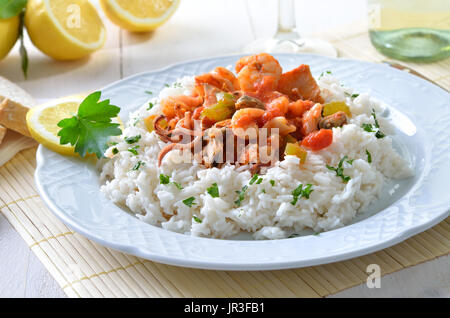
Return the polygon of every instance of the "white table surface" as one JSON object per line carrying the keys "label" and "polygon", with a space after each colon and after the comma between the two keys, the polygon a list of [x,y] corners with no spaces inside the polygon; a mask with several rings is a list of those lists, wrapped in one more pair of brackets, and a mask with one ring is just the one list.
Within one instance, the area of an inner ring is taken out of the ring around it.
{"label": "white table surface", "polygon": [[[108,38],[104,48],[88,58],[72,62],[57,62],[47,57],[32,46],[28,38],[26,42],[30,58],[29,73],[28,79],[24,80],[20,68],[20,59],[17,45],[6,59],[0,62],[0,75],[12,80],[28,91],[36,100],[41,101],[76,93],[93,91],[121,78],[140,72],[157,69],[173,63],[196,58],[240,52],[244,45],[255,38],[270,37],[276,30],[276,0],[182,0],[180,7],[172,18],[163,26],[153,33],[137,35],[122,31],[105,18],[103,20],[107,29]],[[0,297],[66,297],[62,290],[6,219],[0,213]],[[381,289],[370,289],[364,284],[341,292],[331,297],[450,297],[450,254],[443,257],[384,276],[381,280]],[[323,32],[360,20],[366,15],[366,0],[346,0],[338,1],[328,0],[314,1],[296,0],[296,18],[300,30],[304,35]],[[93,0],[94,5],[98,6],[98,2]]]}

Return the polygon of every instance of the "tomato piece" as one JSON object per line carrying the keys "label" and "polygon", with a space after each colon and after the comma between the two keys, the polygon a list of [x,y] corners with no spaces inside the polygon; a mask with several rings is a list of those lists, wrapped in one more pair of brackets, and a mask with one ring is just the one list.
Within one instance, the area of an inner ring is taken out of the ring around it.
{"label": "tomato piece", "polygon": [[318,131],[312,132],[303,139],[301,145],[310,149],[314,151],[317,151],[323,149],[327,147],[332,144],[333,138],[333,131],[329,129],[321,129]]}

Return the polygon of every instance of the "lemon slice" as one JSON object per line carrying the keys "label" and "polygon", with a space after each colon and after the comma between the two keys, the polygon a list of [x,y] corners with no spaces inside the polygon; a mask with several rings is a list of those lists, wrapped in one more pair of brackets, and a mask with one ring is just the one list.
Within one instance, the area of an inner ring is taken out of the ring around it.
{"label": "lemon slice", "polygon": [[101,0],[100,3],[105,13],[112,22],[125,29],[136,32],[142,32],[154,30],[168,20],[175,11],[179,4],[179,0],[157,0],[153,1],[139,0]]}
{"label": "lemon slice", "polygon": [[87,0],[28,0],[25,17],[25,24],[31,40],[42,52],[58,60],[71,60],[84,57],[99,49],[103,46],[106,39],[106,32],[103,24],[94,6]]}
{"label": "lemon slice", "polygon": [[17,16],[11,18],[0,20],[0,60],[4,58],[9,52],[12,48],[16,42],[18,37],[19,31],[19,17]]}
{"label": "lemon slice", "polygon": [[[74,151],[74,147],[69,144],[63,145],[60,144],[60,137],[57,135],[61,128],[56,125],[63,119],[69,118],[77,114],[79,106],[86,96],[78,95],[74,95],[66,97],[31,108],[28,112],[26,118],[28,128],[31,135],[36,141],[48,148],[58,153],[65,155],[78,156]],[[120,127],[123,131],[124,127],[122,120],[118,117],[112,119],[112,121],[120,124]]]}
{"label": "lemon slice", "polygon": [[74,147],[69,144],[63,145],[59,143],[60,138],[57,135],[61,128],[57,126],[58,122],[65,118],[71,117],[77,113],[79,104],[83,101],[84,96],[76,96],[66,97],[55,102],[55,101],[43,104],[30,109],[26,117],[28,129],[32,137],[41,144],[50,149],[61,154],[75,156]]}

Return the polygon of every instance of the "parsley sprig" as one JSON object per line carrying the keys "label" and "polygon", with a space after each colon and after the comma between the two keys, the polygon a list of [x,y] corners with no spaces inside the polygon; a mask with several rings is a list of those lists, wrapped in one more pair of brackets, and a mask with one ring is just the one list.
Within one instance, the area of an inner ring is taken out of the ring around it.
{"label": "parsley sprig", "polygon": [[327,168],[332,171],[335,171],[337,176],[341,177],[344,182],[346,183],[352,178],[349,176],[347,176],[343,174],[343,165],[344,161],[349,157],[345,156],[340,160],[340,161],[337,168],[327,165],[326,166]]}
{"label": "parsley sprig", "polygon": [[110,137],[120,135],[122,132],[117,123],[113,123],[112,119],[118,116],[120,108],[111,104],[109,99],[100,102],[101,92],[95,92],[86,97],[80,105],[77,114],[72,117],[61,120],[57,125],[62,128],[58,133],[60,140],[60,144],[70,144],[75,147],[75,152],[81,155],[81,157],[85,157],[87,153],[94,153],[99,158],[104,157],[104,153],[108,147],[107,143]]}

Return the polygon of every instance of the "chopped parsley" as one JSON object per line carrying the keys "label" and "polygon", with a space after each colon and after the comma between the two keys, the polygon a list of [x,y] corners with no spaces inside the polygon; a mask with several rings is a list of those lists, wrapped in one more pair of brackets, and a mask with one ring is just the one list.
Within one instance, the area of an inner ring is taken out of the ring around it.
{"label": "chopped parsley", "polygon": [[352,162],[356,159],[352,159],[345,161],[351,165],[354,163]]}
{"label": "chopped parsley", "polygon": [[176,187],[180,190],[184,189],[183,188],[180,184],[176,182],[172,182],[173,185],[174,183],[175,187]]}
{"label": "chopped parsley", "polygon": [[304,189],[303,186],[303,184],[300,184],[292,193],[293,197],[293,201],[289,202],[293,205],[295,205],[300,197],[305,197],[303,198],[309,199],[311,192],[315,190],[312,189],[312,184],[307,184]]}
{"label": "chopped parsley", "polygon": [[149,105],[147,108],[147,110],[151,110],[153,108],[154,104],[151,102],[150,101],[148,105]]}
{"label": "chopped parsley", "polygon": [[352,99],[356,98],[361,94],[352,94],[351,97]]}
{"label": "chopped parsley", "polygon": [[325,74],[325,73],[330,75],[333,73],[329,70],[328,70],[324,72],[323,72],[320,74],[318,79],[320,80]]}
{"label": "chopped parsley", "polygon": [[219,191],[217,183],[213,183],[211,187],[207,188],[207,192],[211,195],[211,197],[215,198],[219,197]]}
{"label": "chopped parsley", "polygon": [[366,151],[368,163],[372,163],[372,158],[370,153],[366,148]]}
{"label": "chopped parsley", "polygon": [[125,137],[124,139],[128,144],[132,144],[137,142],[141,139],[141,135],[137,135],[135,136],[129,137]]}
{"label": "chopped parsley", "polygon": [[170,85],[166,83],[163,85],[166,87],[170,87]]}
{"label": "chopped parsley", "polygon": [[296,233],[291,234],[288,238],[293,238],[301,236],[300,235]]}
{"label": "chopped parsley", "polygon": [[139,147],[139,145],[135,145],[134,147],[128,148],[128,151],[132,153],[134,155],[138,155],[138,151],[137,150]]}
{"label": "chopped parsley", "polygon": [[271,180],[269,181],[272,186],[272,188],[275,184],[275,180]]}
{"label": "chopped parsley", "polygon": [[347,158],[347,156],[344,156],[340,161],[337,168],[327,165],[326,166],[329,170],[334,171],[335,171],[337,176],[341,177],[344,182],[348,182],[351,179],[350,176],[347,176],[343,174],[343,163]]}
{"label": "chopped parsley", "polygon": [[193,206],[191,205],[197,204],[193,201],[195,201],[195,197],[190,197],[182,201],[186,206],[191,207]]}
{"label": "chopped parsley", "polygon": [[122,134],[119,123],[113,123],[112,119],[118,116],[120,108],[110,104],[110,100],[106,100],[100,101],[101,92],[99,91],[91,94],[83,100],[79,106],[77,113],[72,117],[63,119],[56,125],[62,129],[57,133],[60,138],[59,143],[62,145],[70,143],[74,147],[74,151],[84,158],[88,152],[94,154],[99,158],[103,158],[105,152],[108,147],[107,143],[111,136],[117,136]]}
{"label": "chopped parsley", "polygon": [[146,90],[145,93],[151,95],[153,94],[153,92],[148,90]]}
{"label": "chopped parsley", "polygon": [[107,143],[108,147],[110,147],[118,144],[118,142],[111,142]]}
{"label": "chopped parsley", "polygon": [[244,195],[248,188],[248,185],[244,185],[240,191],[235,191],[238,195],[238,199],[235,201],[233,202],[238,206],[240,206],[242,201],[244,200]]}
{"label": "chopped parsley", "polygon": [[139,169],[140,167],[145,165],[145,162],[139,161],[133,166],[132,170],[135,171]]}
{"label": "chopped parsley", "polygon": [[161,184],[169,184],[170,182],[170,177],[166,175],[162,174],[159,175],[160,183]]}
{"label": "chopped parsley", "polygon": [[116,147],[112,149],[113,156],[114,155],[115,155],[119,153],[119,151]]}
{"label": "chopped parsley", "polygon": [[263,180],[262,176],[261,178],[259,178],[256,182],[256,184],[261,184]]}
{"label": "chopped parsley", "polygon": [[202,223],[202,220],[195,215],[193,215],[193,220],[194,218],[195,222],[200,223]]}
{"label": "chopped parsley", "polygon": [[251,185],[256,182],[259,176],[257,175],[259,174],[254,174],[252,178],[250,179],[249,184]]}
{"label": "chopped parsley", "polygon": [[266,190],[264,189],[261,190],[262,193],[266,193]]}
{"label": "chopped parsley", "polygon": [[317,236],[321,235],[320,234],[320,232],[316,232],[312,235]]}
{"label": "chopped parsley", "polygon": [[[363,123],[361,127],[366,131],[369,132],[375,132],[375,137],[379,139],[384,138],[386,135],[380,131],[380,127],[377,119],[376,114],[374,109],[372,109],[372,111],[371,115],[373,116],[375,124],[365,124]],[[373,127],[377,128],[377,130],[376,131]]]}

